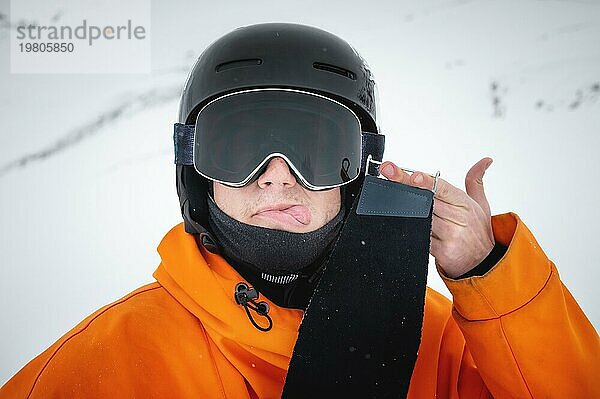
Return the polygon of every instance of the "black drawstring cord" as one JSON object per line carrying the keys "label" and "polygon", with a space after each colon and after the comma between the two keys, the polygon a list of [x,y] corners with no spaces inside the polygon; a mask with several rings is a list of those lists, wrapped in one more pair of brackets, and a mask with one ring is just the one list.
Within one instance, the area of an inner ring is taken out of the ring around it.
{"label": "black drawstring cord", "polygon": [[[257,303],[253,299],[258,299],[259,295],[255,288],[250,288],[246,283],[241,282],[236,285],[234,295],[236,303],[243,306],[251,323],[259,330],[265,332],[269,331],[273,325],[271,317],[268,315],[269,307],[267,303],[263,301]],[[262,327],[257,324],[250,313],[248,308],[252,309],[258,314],[265,317],[269,323],[268,327]]]}

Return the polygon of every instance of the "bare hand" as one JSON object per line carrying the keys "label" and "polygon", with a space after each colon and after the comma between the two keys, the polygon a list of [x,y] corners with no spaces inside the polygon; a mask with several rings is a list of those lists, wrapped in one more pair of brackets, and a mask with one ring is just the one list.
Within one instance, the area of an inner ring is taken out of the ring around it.
{"label": "bare hand", "polygon": [[[485,195],[482,178],[486,170],[492,162],[491,158],[486,157],[474,164],[468,172],[465,179],[466,193],[450,184],[439,177],[435,196],[432,223],[432,232],[430,253],[435,259],[436,265],[442,269],[445,275],[451,278],[455,278],[471,270],[488,256],[495,244],[491,222],[490,207]],[[432,190],[434,182],[434,178],[425,173],[416,171],[411,176],[393,163],[386,160],[381,166],[381,173],[390,180],[417,187]]]}

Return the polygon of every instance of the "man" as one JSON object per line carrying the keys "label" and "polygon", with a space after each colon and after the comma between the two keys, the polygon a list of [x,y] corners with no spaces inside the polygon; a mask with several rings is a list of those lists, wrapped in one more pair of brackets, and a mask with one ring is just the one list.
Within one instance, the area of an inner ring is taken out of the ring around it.
{"label": "man", "polygon": [[[513,212],[492,217],[481,180],[492,159],[484,157],[466,175],[466,193],[439,178],[418,171],[410,175],[390,161],[381,163],[379,170],[389,180],[374,178],[384,145],[376,121],[376,90],[367,65],[347,43],[323,30],[294,24],[261,24],[238,29],[214,42],[200,57],[190,73],[183,92],[175,135],[178,192],[184,221],[169,231],[158,247],[162,261],[153,276],[158,280],[95,312],[23,368],[0,391],[0,398],[131,398],[135,397],[262,398],[317,396],[442,398],[537,397],[576,398],[600,397],[600,348],[598,335],[559,278],[555,265],[548,259],[525,224]],[[435,257],[437,269],[453,296],[453,303],[424,285],[428,251]],[[352,341],[364,331],[380,331],[366,340]]]}

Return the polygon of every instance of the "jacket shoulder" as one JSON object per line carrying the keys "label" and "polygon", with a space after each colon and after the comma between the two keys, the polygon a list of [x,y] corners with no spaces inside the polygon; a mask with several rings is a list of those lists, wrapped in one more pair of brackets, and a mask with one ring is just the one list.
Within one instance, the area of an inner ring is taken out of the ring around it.
{"label": "jacket shoulder", "polygon": [[120,299],[101,308],[87,317],[24,367],[0,389],[0,398],[7,397],[60,397],[68,392],[75,397],[90,397],[102,392],[106,395],[112,395],[117,386],[134,378],[150,377],[160,370],[164,371],[165,365],[161,351],[168,351],[185,341],[198,338],[198,329],[202,329],[201,324],[159,284],[155,282],[138,288]]}

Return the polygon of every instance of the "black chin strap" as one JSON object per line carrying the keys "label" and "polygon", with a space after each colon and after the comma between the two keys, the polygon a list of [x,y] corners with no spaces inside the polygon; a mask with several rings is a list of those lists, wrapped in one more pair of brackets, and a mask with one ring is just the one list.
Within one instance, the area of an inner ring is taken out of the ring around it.
{"label": "black chin strap", "polygon": [[402,398],[406,396],[420,344],[429,254],[433,203],[433,192],[373,177],[366,176],[360,197],[356,199],[305,313],[291,360],[282,398],[334,397]]}

